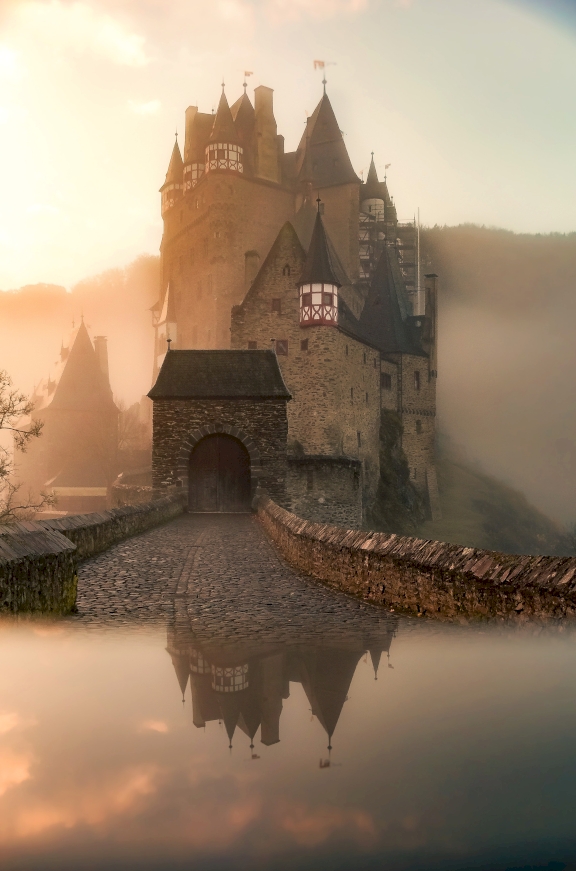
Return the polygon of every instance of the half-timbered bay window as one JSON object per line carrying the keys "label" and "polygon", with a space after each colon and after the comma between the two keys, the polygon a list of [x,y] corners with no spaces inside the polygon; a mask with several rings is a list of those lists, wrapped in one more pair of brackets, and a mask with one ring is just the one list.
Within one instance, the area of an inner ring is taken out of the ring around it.
{"label": "half-timbered bay window", "polygon": [[188,191],[194,188],[204,173],[205,166],[204,163],[192,163],[184,166],[184,191]]}
{"label": "half-timbered bay window", "polygon": [[163,216],[170,208],[173,207],[177,199],[179,199],[182,193],[182,185],[177,183],[171,183],[163,187],[161,195],[161,211]]}
{"label": "half-timbered bay window", "polygon": [[212,674],[211,681],[212,689],[217,692],[228,693],[238,692],[247,689],[249,685],[248,673],[249,667],[247,663],[237,666],[216,666],[212,665]]}
{"label": "half-timbered bay window", "polygon": [[338,321],[338,288],[336,284],[314,283],[300,286],[300,324],[304,326],[314,324],[325,324],[336,325]]}
{"label": "half-timbered bay window", "polygon": [[205,167],[206,171],[219,170],[228,170],[243,173],[243,148],[239,145],[232,143],[211,142],[206,149],[206,162]]}
{"label": "half-timbered bay window", "polygon": [[300,326],[319,325],[329,325],[336,326],[338,322],[338,291],[341,284],[337,276],[338,272],[335,265],[319,208],[309,248],[299,284],[299,294]]}

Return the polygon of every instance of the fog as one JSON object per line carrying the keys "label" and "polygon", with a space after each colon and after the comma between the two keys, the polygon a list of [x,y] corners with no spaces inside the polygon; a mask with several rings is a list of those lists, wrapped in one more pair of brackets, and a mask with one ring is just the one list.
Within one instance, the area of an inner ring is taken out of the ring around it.
{"label": "fog", "polygon": [[576,405],[574,324],[576,317],[576,234],[539,236],[515,234],[500,230],[464,226],[453,228],[434,228],[422,234],[427,270],[431,268],[440,275],[440,313],[438,400],[439,429],[450,436],[472,462],[477,462],[483,470],[522,490],[535,505],[559,522],[574,522],[576,515]]}

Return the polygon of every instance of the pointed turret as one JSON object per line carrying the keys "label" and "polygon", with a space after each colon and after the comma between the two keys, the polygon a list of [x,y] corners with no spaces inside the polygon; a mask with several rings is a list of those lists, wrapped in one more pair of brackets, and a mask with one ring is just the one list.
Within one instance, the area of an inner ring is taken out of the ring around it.
{"label": "pointed turret", "polygon": [[360,184],[360,180],[354,171],[338,124],[328,96],[324,94],[309,120],[298,149],[297,162],[298,180],[301,181],[301,175],[307,159],[311,159],[314,186],[321,187],[352,183]]}
{"label": "pointed turret", "polygon": [[176,138],[164,183],[160,189],[161,195],[161,207],[163,216],[169,210],[182,195],[183,187],[183,162],[176,134]]}
{"label": "pointed turret", "polygon": [[367,301],[360,317],[360,329],[367,340],[384,353],[426,356],[422,348],[416,343],[408,322],[411,312],[404,283],[395,250],[387,246],[383,250],[377,265]]}
{"label": "pointed turret", "polygon": [[238,143],[243,149],[243,159],[244,172],[252,175],[254,170],[255,130],[255,110],[245,91],[242,96],[231,106],[231,112],[234,122]]}
{"label": "pointed turret", "polygon": [[184,193],[190,191],[198,182],[204,173],[206,144],[211,131],[214,120],[213,116],[197,112],[197,107],[187,107],[186,114],[186,125],[184,159]]}
{"label": "pointed turret", "polygon": [[221,96],[206,150],[205,171],[226,171],[243,172],[243,147],[239,144],[239,140],[230,108],[223,87]]}
{"label": "pointed turret", "polygon": [[371,660],[374,672],[374,679],[377,680],[378,672],[382,651],[377,648],[369,650]]}
{"label": "pointed turret", "polygon": [[342,285],[338,278],[329,243],[320,212],[318,208],[312,237],[299,284],[300,302],[300,326],[306,326],[322,324],[336,326],[338,322],[338,290]]}
{"label": "pointed turret", "polygon": [[172,662],[181,692],[184,701],[185,692],[188,682],[190,672],[187,653],[174,652],[169,650]]}
{"label": "pointed turret", "polygon": [[82,320],[70,349],[67,359],[50,405],[51,409],[74,409],[79,410],[98,409],[116,415],[118,411],[113,401],[109,380],[104,372],[88,333],[86,326]]}
{"label": "pointed turret", "polygon": [[372,151],[370,165],[365,185],[363,191],[363,198],[374,197],[378,197],[381,192],[380,185],[374,161],[374,154]]}

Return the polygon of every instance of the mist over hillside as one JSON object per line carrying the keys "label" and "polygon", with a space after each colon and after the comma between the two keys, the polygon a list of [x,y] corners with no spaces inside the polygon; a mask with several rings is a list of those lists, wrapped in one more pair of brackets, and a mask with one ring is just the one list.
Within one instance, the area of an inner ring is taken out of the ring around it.
{"label": "mist over hillside", "polygon": [[[466,225],[457,227],[435,227],[422,232],[422,249],[425,271],[436,271],[440,277],[440,313],[438,402],[439,430],[458,446],[458,463],[463,461],[523,492],[538,509],[564,524],[576,519],[576,404],[574,324],[576,320],[576,235],[521,235],[502,230]],[[0,294],[0,365],[8,370],[20,387],[29,391],[36,382],[47,375],[73,323],[83,313],[91,335],[108,335],[112,387],[116,396],[131,404],[150,388],[153,334],[149,309],[158,298],[159,258],[144,255],[123,269],[113,269],[78,283],[69,294],[62,286],[38,285]]]}
{"label": "mist over hillside", "polygon": [[48,375],[59,354],[62,340],[65,346],[72,327],[83,316],[91,336],[104,335],[108,337],[111,382],[115,395],[129,404],[140,399],[141,395],[150,389],[152,373],[153,335],[150,307],[157,301],[159,292],[159,257],[143,255],[123,269],[112,269],[79,282],[68,293],[64,287],[42,284],[24,287],[18,290],[0,293],[0,368],[6,368],[19,388],[30,392],[36,383]]}
{"label": "mist over hillside", "polygon": [[535,506],[553,518],[565,523],[576,520],[576,384],[574,376],[576,360],[576,234],[527,235],[489,228],[466,225],[455,227],[434,227],[421,233],[425,271],[436,271],[440,277],[438,412],[439,430],[449,435],[481,470],[522,491]]}

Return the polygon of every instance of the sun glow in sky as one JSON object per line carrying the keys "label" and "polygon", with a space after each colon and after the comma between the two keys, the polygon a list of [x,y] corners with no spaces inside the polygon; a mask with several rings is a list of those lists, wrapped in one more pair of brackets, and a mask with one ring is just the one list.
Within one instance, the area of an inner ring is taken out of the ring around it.
{"label": "sun glow in sky", "polygon": [[561,0],[546,6],[547,16],[535,2],[490,0],[224,0],[17,0],[1,0],[0,17],[0,289],[38,282],[70,284],[92,273],[127,262],[142,252],[157,253],[162,230],[158,190],[164,178],[176,127],[182,131],[185,106],[193,104],[208,112],[216,105],[223,76],[230,101],[240,95],[243,70],[252,70],[249,93],[260,83],[274,87],[278,130],[285,135],[287,151],[296,147],[306,119],[321,95],[320,75],[313,72],[313,59],[326,59],[329,92],[356,171],[366,170],[373,149],[379,170],[390,162],[389,181],[402,218],[409,218],[420,207],[423,224],[474,222],[530,232],[576,230],[573,207],[576,191],[573,156],[576,151],[576,86],[575,19]]}

